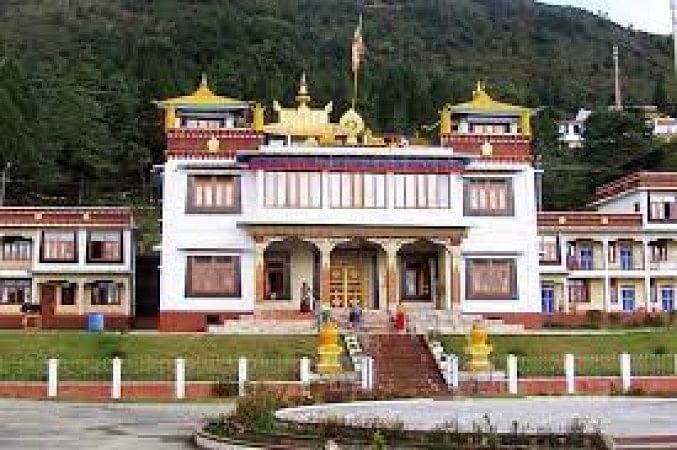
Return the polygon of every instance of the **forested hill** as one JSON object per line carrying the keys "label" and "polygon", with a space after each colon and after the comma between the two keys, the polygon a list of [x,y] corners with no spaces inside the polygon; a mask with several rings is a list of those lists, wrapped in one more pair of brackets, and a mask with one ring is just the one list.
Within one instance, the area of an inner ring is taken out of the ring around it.
{"label": "forested hill", "polygon": [[612,44],[620,44],[625,99],[633,103],[651,103],[659,81],[663,92],[674,92],[669,38],[628,30],[582,10],[538,4],[531,0],[229,0],[3,0],[0,7],[0,160],[12,161],[10,191],[16,201],[31,201],[26,192],[64,193],[68,196],[107,198],[148,182],[149,166],[162,160],[163,142],[157,113],[151,100],[192,91],[204,70],[218,93],[249,99],[292,101],[301,70],[307,71],[312,95],[317,103],[333,100],[341,112],[349,100],[351,89],[349,59],[351,38],[359,13],[363,13],[367,60],[360,73],[359,108],[373,129],[412,132],[417,126],[434,123],[442,103],[467,99],[477,78],[486,80],[490,90],[502,99],[532,106],[549,105],[565,112],[609,103],[612,92]]}

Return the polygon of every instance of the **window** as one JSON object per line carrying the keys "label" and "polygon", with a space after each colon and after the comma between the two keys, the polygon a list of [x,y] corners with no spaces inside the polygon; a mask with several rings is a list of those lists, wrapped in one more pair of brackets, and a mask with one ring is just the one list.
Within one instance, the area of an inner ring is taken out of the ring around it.
{"label": "window", "polygon": [[30,261],[32,254],[32,241],[22,237],[7,236],[0,238],[0,260],[11,261]]}
{"label": "window", "polygon": [[240,297],[240,256],[187,256],[187,278],[186,295],[190,297]]}
{"label": "window", "polygon": [[395,208],[417,208],[421,209],[450,208],[450,174],[395,174]]}
{"label": "window", "polygon": [[649,244],[651,258],[651,262],[663,262],[668,260],[668,244],[667,240],[658,240]]}
{"label": "window", "polygon": [[650,203],[649,218],[650,220],[663,221],[677,220],[677,201],[674,195],[656,195],[650,194]]}
{"label": "window", "polygon": [[187,212],[195,214],[206,213],[204,214],[223,213],[240,213],[240,176],[188,176],[188,185]]}
{"label": "window", "polygon": [[110,281],[100,281],[90,285],[90,299],[91,305],[119,305],[121,302],[121,289],[117,283]]}
{"label": "window", "polygon": [[408,301],[427,301],[431,300],[431,255],[403,255],[402,260],[400,281],[401,280],[402,299]]}
{"label": "window", "polygon": [[554,264],[559,263],[560,259],[559,254],[559,241],[557,236],[550,236],[544,235],[539,237],[539,254],[540,262],[547,264]]}
{"label": "window", "polygon": [[517,299],[517,287],[516,264],[515,259],[468,259],[466,271],[467,298],[471,300],[496,299]]}
{"label": "window", "polygon": [[14,305],[28,303],[31,301],[31,280],[27,279],[0,279],[0,304],[7,304]]}
{"label": "window", "polygon": [[87,262],[122,262],[122,231],[92,231],[88,233],[87,252]]}
{"label": "window", "polygon": [[61,290],[60,303],[62,305],[71,306],[76,304],[77,284],[73,283],[68,283],[61,286]]}
{"label": "window", "polygon": [[291,300],[290,283],[290,257],[288,253],[280,252],[267,252],[265,256],[265,278],[266,282],[265,297],[268,300]]}
{"label": "window", "polygon": [[615,263],[616,261],[616,256],[617,252],[616,251],[616,242],[612,241],[608,243],[608,262],[611,263]]}
{"label": "window", "polygon": [[329,193],[330,197],[329,202],[331,208],[385,208],[387,203],[386,196],[386,174],[362,173],[329,173]]}
{"label": "window", "polygon": [[574,279],[569,281],[569,298],[570,302],[575,303],[590,303],[589,288],[587,280],[579,279]]}
{"label": "window", "polygon": [[292,208],[320,208],[322,196],[322,174],[318,172],[266,172],[264,175],[264,204],[267,207]]}
{"label": "window", "polygon": [[508,179],[476,178],[476,179],[464,179],[464,214],[467,216],[511,216],[514,214],[513,207],[513,196],[512,181]]}
{"label": "window", "polygon": [[41,261],[46,262],[77,262],[77,256],[76,233],[73,231],[44,231],[42,234]]}

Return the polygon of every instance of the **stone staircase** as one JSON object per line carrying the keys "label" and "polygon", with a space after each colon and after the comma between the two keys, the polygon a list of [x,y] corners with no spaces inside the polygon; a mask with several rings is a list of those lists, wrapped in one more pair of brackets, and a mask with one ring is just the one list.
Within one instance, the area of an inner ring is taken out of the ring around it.
{"label": "stone staircase", "polygon": [[648,450],[671,449],[677,449],[677,435],[672,434],[670,435],[657,435],[635,436],[618,436],[613,438],[613,446],[614,450]]}
{"label": "stone staircase", "polygon": [[[389,312],[382,310],[362,310],[362,318],[359,329],[353,331],[364,333],[386,334],[393,331],[393,324]],[[349,316],[349,310],[339,309],[332,310],[332,319],[335,320],[339,328],[345,330],[350,329]]]}
{"label": "stone staircase", "polygon": [[433,331],[442,334],[460,333],[464,334],[470,331],[474,322],[477,320],[483,321],[488,332],[491,333],[520,333],[524,331],[523,325],[519,324],[505,324],[502,320],[492,319],[487,319],[478,314],[465,314],[455,311],[438,310],[437,309],[415,309],[407,310],[408,328],[413,332],[419,334],[426,334]]}
{"label": "stone staircase", "polygon": [[364,353],[374,357],[375,389],[385,392],[395,392],[400,396],[415,395],[438,395],[447,393],[447,387],[432,356],[429,351],[423,336],[406,334],[362,334],[361,339]]}

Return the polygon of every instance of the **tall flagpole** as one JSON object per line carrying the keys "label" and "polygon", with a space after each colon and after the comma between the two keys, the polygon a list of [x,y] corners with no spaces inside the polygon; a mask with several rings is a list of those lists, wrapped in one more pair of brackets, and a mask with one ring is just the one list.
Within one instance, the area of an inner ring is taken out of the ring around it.
{"label": "tall flagpole", "polygon": [[353,88],[352,109],[355,109],[357,97],[358,85],[358,71],[364,52],[364,46],[362,32],[362,15],[360,14],[358,25],[354,33],[351,49],[351,54],[353,77]]}
{"label": "tall flagpole", "polygon": [[352,109],[355,109],[357,94],[357,88],[358,84],[357,77],[357,71],[353,71],[353,94],[352,105]]}

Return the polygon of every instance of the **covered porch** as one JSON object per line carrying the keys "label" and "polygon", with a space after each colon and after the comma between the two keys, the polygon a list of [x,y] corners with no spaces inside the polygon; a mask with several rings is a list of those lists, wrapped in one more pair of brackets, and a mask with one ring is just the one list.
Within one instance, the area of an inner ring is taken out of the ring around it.
{"label": "covered porch", "polygon": [[355,303],[367,310],[388,310],[401,302],[412,308],[458,310],[460,303],[460,245],[466,231],[462,228],[383,227],[318,225],[245,225],[256,244],[256,308],[260,310],[301,310],[303,306],[313,309],[318,301],[336,308],[348,308]]}

